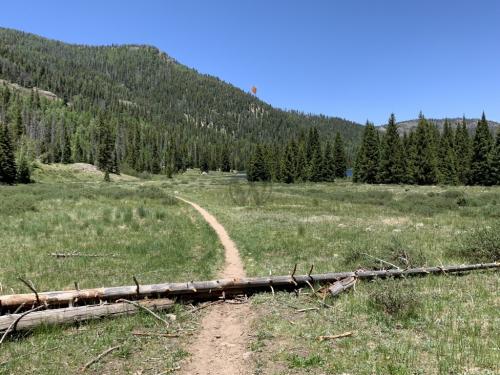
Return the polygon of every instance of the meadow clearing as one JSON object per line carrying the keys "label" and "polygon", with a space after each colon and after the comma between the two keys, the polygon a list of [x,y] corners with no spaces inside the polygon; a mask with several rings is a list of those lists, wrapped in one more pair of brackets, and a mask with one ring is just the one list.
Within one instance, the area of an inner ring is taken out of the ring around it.
{"label": "meadow clearing", "polygon": [[[215,173],[201,175],[194,170],[170,179],[156,177],[145,179],[113,176],[113,182],[105,184],[97,174],[60,166],[45,166],[34,175],[38,183],[26,186],[0,187],[0,225],[2,262],[0,266],[1,294],[27,292],[17,276],[31,280],[39,290],[71,289],[77,280],[82,288],[129,284],[133,274],[143,283],[215,278],[222,265],[222,250],[215,235],[194,210],[173,198],[180,195],[203,206],[223,224],[238,247],[248,276],[289,274],[297,263],[299,273],[307,273],[312,263],[316,272],[355,270],[361,268],[386,267],[376,257],[403,267],[410,265],[435,265],[498,260],[500,213],[500,188],[471,187],[355,185],[347,181],[321,184],[301,184],[247,185],[238,175]],[[323,306],[305,289],[300,294],[280,293],[255,295],[250,301],[254,314],[248,346],[256,374],[498,374],[500,361],[499,274],[493,270],[460,276],[447,275],[422,278],[358,283],[354,291],[326,301],[330,307]],[[146,314],[67,327],[45,327],[5,342],[0,350],[0,373],[74,373],[87,361],[112,345],[120,344],[121,348],[87,371],[99,373],[157,374],[175,369],[189,353],[190,333],[196,333],[202,312],[190,315],[188,305],[175,308],[176,320],[166,327]],[[115,255],[113,257],[58,259],[50,256],[50,252],[74,252]],[[130,333],[136,331],[183,332],[180,338],[138,337]],[[318,336],[350,331],[352,336],[332,341],[318,341]]]}

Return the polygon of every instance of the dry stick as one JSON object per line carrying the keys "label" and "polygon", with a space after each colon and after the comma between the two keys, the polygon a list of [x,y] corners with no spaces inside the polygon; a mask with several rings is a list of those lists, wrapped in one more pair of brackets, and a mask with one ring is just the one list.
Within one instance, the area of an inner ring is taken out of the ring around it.
{"label": "dry stick", "polygon": [[300,313],[310,311],[316,311],[320,309],[316,307],[312,307],[310,308],[305,308],[297,310],[296,309],[296,313]]}
{"label": "dry stick", "polygon": [[5,339],[10,332],[15,332],[18,323],[22,318],[31,313],[41,309],[41,308],[45,307],[44,305],[40,305],[38,306],[25,312],[18,317],[7,329],[3,335],[0,340],[0,344],[2,344]]}
{"label": "dry stick", "polygon": [[318,336],[318,340],[321,341],[335,339],[351,336],[352,336],[353,333],[351,332],[345,332],[345,333],[334,335],[332,335]]}
{"label": "dry stick", "polygon": [[177,338],[182,336],[180,334],[164,333],[159,333],[141,332],[132,332],[132,335],[137,336],[151,336],[166,337]]}
{"label": "dry stick", "polygon": [[128,300],[124,299],[120,299],[115,302],[122,302],[130,304],[135,306],[146,311],[156,318],[157,319],[164,323],[164,324],[169,325],[169,322],[162,318],[157,314],[150,309],[135,302]]}
{"label": "dry stick", "polygon": [[22,282],[30,289],[34,292],[36,299],[38,305],[40,305],[40,301],[38,293],[32,284],[20,277],[17,278]]}
{"label": "dry stick", "polygon": [[194,313],[210,306],[223,303],[226,302],[223,300],[217,300],[219,301],[215,301],[205,304],[204,304],[193,309],[188,312],[193,313]]}
{"label": "dry stick", "polygon": [[73,253],[52,253],[49,255],[58,258],[77,257],[92,257],[96,258],[101,257],[109,257],[114,258],[119,256],[115,254],[107,254],[109,255],[103,254],[91,254]]}
{"label": "dry stick", "polygon": [[120,345],[119,345],[117,346],[116,346],[109,348],[90,361],[85,364],[81,369],[81,372],[85,372],[88,367],[97,362],[105,356],[120,347]]}
{"label": "dry stick", "polygon": [[398,270],[401,270],[401,268],[391,263],[384,260],[370,255],[366,253],[362,253],[362,254],[386,264],[389,265]]}
{"label": "dry stick", "polygon": [[140,288],[139,283],[135,275],[134,274],[133,279],[136,285],[137,289],[136,288],[137,295],[140,295]]}

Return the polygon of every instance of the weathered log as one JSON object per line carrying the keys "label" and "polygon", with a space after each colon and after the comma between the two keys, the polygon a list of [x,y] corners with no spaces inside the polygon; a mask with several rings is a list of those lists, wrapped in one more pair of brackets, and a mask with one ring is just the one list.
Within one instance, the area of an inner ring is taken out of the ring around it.
{"label": "weathered log", "polygon": [[[150,310],[164,310],[173,306],[174,301],[167,299],[156,299],[152,300],[147,300],[137,301],[137,306],[124,302],[99,305],[73,307],[33,312],[25,316],[17,322],[16,330],[26,330],[43,324],[48,325],[71,323],[101,318],[108,316],[115,316],[126,315],[135,313],[143,308]],[[8,330],[12,325],[22,314],[9,314],[11,315],[0,316],[0,332]]]}
{"label": "weathered log", "polygon": [[328,290],[333,298],[334,297],[343,292],[351,288],[355,285],[356,281],[356,277],[348,277],[344,279],[342,279],[332,284],[328,289]]}
{"label": "weathered log", "polygon": [[396,277],[404,277],[434,274],[446,274],[476,270],[495,269],[500,268],[500,263],[495,263],[433,267],[424,267],[407,269],[371,270],[361,270],[353,272],[344,272],[307,275],[257,277],[174,283],[167,283],[135,286],[135,285],[91,289],[45,292],[38,292],[39,303],[34,293],[0,296],[0,312],[8,313],[23,305],[27,309],[38,303],[45,304],[50,307],[64,307],[74,305],[96,303],[103,301],[111,302],[120,299],[165,298],[167,297],[191,300],[215,300],[224,294],[225,297],[241,294],[248,294],[271,290],[292,290],[306,286],[311,283],[331,283],[345,278],[354,277],[358,279],[366,279]]}

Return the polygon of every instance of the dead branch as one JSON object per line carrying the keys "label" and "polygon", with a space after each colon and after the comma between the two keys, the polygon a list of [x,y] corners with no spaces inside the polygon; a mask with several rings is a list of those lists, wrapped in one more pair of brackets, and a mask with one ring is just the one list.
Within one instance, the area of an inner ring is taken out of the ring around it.
{"label": "dead branch", "polygon": [[352,336],[354,334],[351,332],[347,332],[339,334],[335,335],[330,335],[318,336],[318,341],[331,340],[346,337]]}
{"label": "dead branch", "polygon": [[219,301],[215,301],[203,304],[189,311],[190,313],[194,313],[201,310],[213,305],[220,304],[226,302],[223,300],[217,300]]}
{"label": "dead branch", "polygon": [[58,258],[80,257],[85,257],[98,258],[102,257],[109,258],[118,258],[119,256],[115,254],[84,254],[76,252],[77,253],[51,253],[50,256]]}
{"label": "dead branch", "polygon": [[22,278],[23,277],[18,277],[19,280],[25,284],[28,288],[32,290],[35,295],[37,304],[40,305],[40,301],[39,296],[37,291],[34,287],[31,281],[29,282]]}
{"label": "dead branch", "polygon": [[132,332],[132,335],[137,336],[147,336],[162,337],[177,338],[182,336],[180,334],[168,333],[158,333],[144,332],[140,332],[134,331],[136,332]]}
{"label": "dead branch", "polygon": [[85,372],[88,367],[89,367],[93,364],[99,361],[104,357],[113,351],[121,347],[120,346],[120,345],[112,347],[111,347],[106,350],[90,361],[85,364],[81,369],[81,372]]}
{"label": "dead branch", "polygon": [[147,307],[136,302],[127,300],[125,299],[121,299],[117,300],[118,303],[122,302],[130,304],[149,313],[150,314],[158,320],[162,322],[168,326],[169,324],[169,322],[164,319]]}
{"label": "dead branch", "polygon": [[300,313],[310,311],[317,311],[320,309],[316,307],[312,307],[310,308],[305,308],[296,310],[296,313]]}
{"label": "dead branch", "polygon": [[389,262],[384,260],[377,257],[375,257],[366,253],[362,253],[362,254],[367,256],[373,259],[380,261],[382,263],[389,265],[394,268],[398,270],[400,270],[400,267]]}

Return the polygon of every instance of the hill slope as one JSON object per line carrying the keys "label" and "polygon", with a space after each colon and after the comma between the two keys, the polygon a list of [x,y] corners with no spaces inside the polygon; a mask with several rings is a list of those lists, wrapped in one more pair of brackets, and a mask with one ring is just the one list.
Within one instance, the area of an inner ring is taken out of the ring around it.
{"label": "hill slope", "polygon": [[[317,126],[323,138],[331,138],[336,131],[341,132],[350,150],[358,143],[363,129],[359,124],[338,118],[310,115],[276,109],[253,96],[215,77],[200,74],[194,70],[182,65],[168,55],[154,47],[142,45],[118,45],[99,47],[68,44],[13,30],[0,28],[0,78],[26,88],[36,87],[53,93],[63,100],[71,111],[88,112],[93,116],[101,109],[118,117],[121,123],[146,122],[156,129],[167,131],[192,154],[202,149],[208,143],[215,145],[228,142],[233,144],[233,159],[243,162],[252,142],[280,142],[312,126]],[[214,153],[214,149],[209,147],[205,152]],[[126,129],[130,130],[131,126],[127,124]]]}

